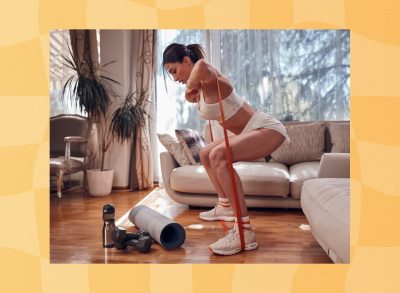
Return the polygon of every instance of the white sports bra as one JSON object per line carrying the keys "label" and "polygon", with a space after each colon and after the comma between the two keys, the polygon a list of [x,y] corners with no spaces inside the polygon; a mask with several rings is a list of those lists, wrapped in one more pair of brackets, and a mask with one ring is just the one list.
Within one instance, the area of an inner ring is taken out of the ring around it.
{"label": "white sports bra", "polygon": [[[221,123],[222,122],[221,118],[219,102],[215,103],[207,104],[204,98],[203,92],[200,88],[199,93],[200,98],[198,104],[198,111],[200,115],[203,119],[210,120],[216,120]],[[227,120],[235,114],[237,113],[244,103],[244,100],[236,93],[234,88],[229,96],[222,100],[224,115],[225,120]]]}

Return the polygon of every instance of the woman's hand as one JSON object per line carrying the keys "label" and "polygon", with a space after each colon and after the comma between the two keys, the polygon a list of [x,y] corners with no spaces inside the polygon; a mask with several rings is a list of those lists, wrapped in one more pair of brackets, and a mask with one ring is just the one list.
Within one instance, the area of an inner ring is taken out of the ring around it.
{"label": "woman's hand", "polygon": [[194,103],[198,102],[199,98],[199,93],[197,89],[189,88],[187,88],[185,92],[185,97],[188,102],[193,103]]}

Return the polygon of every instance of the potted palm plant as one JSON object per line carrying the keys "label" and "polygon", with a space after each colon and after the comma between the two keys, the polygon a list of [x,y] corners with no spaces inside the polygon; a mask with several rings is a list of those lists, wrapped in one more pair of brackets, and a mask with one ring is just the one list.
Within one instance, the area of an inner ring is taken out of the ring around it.
{"label": "potted palm plant", "polygon": [[147,100],[146,94],[144,92],[138,96],[134,91],[125,96],[115,110],[109,115],[104,115],[101,120],[102,122],[102,140],[101,170],[88,170],[88,187],[90,195],[98,196],[110,194],[112,186],[112,175],[109,177],[105,175],[108,172],[112,174],[113,170],[104,170],[104,160],[105,154],[109,148],[110,144],[115,141],[123,143],[122,142],[131,139],[135,140],[138,129],[144,124],[146,116],[149,116],[144,107]]}
{"label": "potted palm plant", "polygon": [[95,169],[87,170],[87,184],[90,195],[97,196],[107,195],[111,193],[113,178],[113,170],[106,170],[104,167],[104,161],[105,155],[111,143],[115,140],[121,142],[136,137],[136,130],[142,125],[147,114],[144,109],[144,105],[147,100],[144,93],[137,97],[135,93],[130,93],[123,99],[121,104],[111,114],[109,110],[111,103],[111,96],[116,97],[114,85],[119,83],[115,80],[98,72],[104,72],[104,68],[115,61],[110,62],[104,65],[99,69],[95,67],[91,61],[85,58],[80,62],[78,58],[74,58],[71,48],[68,47],[70,53],[66,56],[62,56],[63,62],[62,66],[69,68],[70,72],[62,89],[62,97],[68,97],[83,111],[87,113],[90,124],[96,123],[99,129],[101,149],[100,169]]}

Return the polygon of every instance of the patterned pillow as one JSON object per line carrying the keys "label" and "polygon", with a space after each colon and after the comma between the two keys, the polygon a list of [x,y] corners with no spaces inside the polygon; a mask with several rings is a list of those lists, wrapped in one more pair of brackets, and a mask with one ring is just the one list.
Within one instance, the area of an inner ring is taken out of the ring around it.
{"label": "patterned pillow", "polygon": [[205,146],[205,142],[204,139],[196,130],[186,129],[178,130],[178,128],[175,132],[176,136],[183,147],[184,150],[189,160],[193,165],[200,164],[200,150]]}
{"label": "patterned pillow", "polygon": [[180,166],[188,165],[192,164],[191,163],[186,154],[183,147],[176,138],[172,137],[171,135],[165,134],[157,134],[158,137],[161,143],[167,150],[175,159]]}
{"label": "patterned pillow", "polygon": [[332,143],[332,147],[331,152],[334,153],[350,153],[350,127],[349,123],[330,123],[328,128],[330,133]]}
{"label": "patterned pillow", "polygon": [[276,151],[271,154],[272,158],[276,161],[289,165],[301,162],[310,161],[318,161],[324,153],[325,141],[325,134],[326,122],[315,122],[306,124],[288,125],[286,127],[287,133],[291,140],[290,144],[279,147]]}

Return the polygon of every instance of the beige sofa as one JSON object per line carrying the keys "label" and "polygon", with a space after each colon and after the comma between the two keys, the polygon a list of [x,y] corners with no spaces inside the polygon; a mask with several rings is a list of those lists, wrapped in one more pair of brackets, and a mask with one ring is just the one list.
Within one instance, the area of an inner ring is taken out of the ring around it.
{"label": "beige sofa", "polygon": [[[320,162],[321,154],[331,152],[335,140],[343,136],[337,129],[337,125],[344,125],[347,133],[346,136],[349,136],[349,121],[338,121],[336,122],[323,122],[325,126],[322,136],[322,153],[313,160],[300,162],[292,164],[283,163],[276,160],[265,162],[238,162],[234,164],[235,169],[242,181],[248,207],[301,208],[300,198],[303,182],[307,180],[317,178]],[[162,152],[160,156],[163,184],[169,196],[176,202],[192,206],[211,207],[215,205],[216,201],[216,193],[202,165],[193,165],[179,166],[173,156],[167,152]],[[285,123],[288,130],[292,128],[310,127],[311,122]],[[296,137],[296,144],[302,139],[306,140],[310,138],[306,135]],[[316,142],[312,141],[312,145],[321,143],[320,141]],[[349,144],[347,138],[344,143]]]}
{"label": "beige sofa", "polygon": [[309,222],[312,233],[321,246],[335,263],[349,263],[350,215],[350,154],[329,153],[323,155],[317,179],[313,179],[306,181],[303,185],[301,195],[301,203],[302,209]]}

